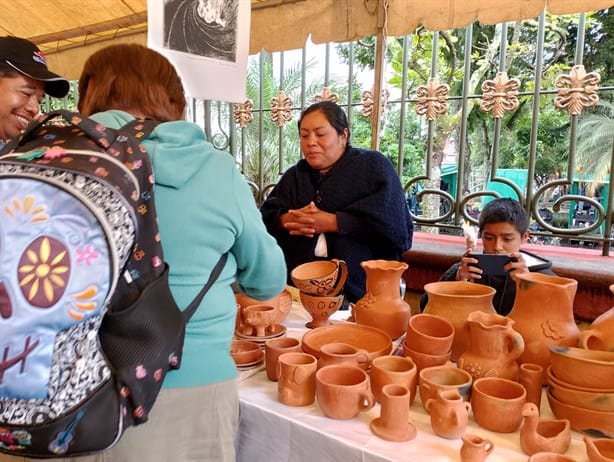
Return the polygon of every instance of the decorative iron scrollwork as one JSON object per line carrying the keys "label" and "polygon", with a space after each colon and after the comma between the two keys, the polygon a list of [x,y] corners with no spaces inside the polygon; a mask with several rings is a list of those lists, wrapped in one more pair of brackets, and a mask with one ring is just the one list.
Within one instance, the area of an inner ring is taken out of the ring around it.
{"label": "decorative iron scrollwork", "polygon": [[271,120],[276,123],[277,126],[281,128],[291,120],[292,120],[292,105],[293,103],[291,98],[286,96],[285,91],[280,91],[276,98],[271,99]]}
{"label": "decorative iron scrollwork", "polygon": [[233,106],[233,110],[234,122],[238,124],[242,128],[246,127],[253,122],[253,102],[251,99],[247,99],[244,103],[235,103]]}
{"label": "decorative iron scrollwork", "polygon": [[[373,109],[374,101],[373,94],[373,90],[367,90],[362,92],[361,97],[361,101],[362,105],[361,114],[365,117],[370,117],[372,113]],[[390,94],[389,90],[383,89],[381,93],[380,105],[382,112],[383,112],[387,104]]]}
{"label": "decorative iron scrollwork", "polygon": [[327,101],[331,101],[335,103],[337,103],[339,99],[339,95],[337,93],[331,92],[329,87],[324,87],[321,94],[314,97],[314,101],[316,102]]}
{"label": "decorative iron scrollwork", "polygon": [[506,72],[498,72],[494,80],[488,80],[484,81],[481,87],[483,92],[482,98],[480,103],[480,107],[482,111],[491,113],[494,118],[499,119],[503,117],[506,111],[513,112],[519,107],[518,95],[520,86],[520,80],[516,78],[509,79]]}
{"label": "decorative iron scrollwork", "polygon": [[440,83],[439,78],[433,76],[426,85],[419,86],[416,91],[417,98],[416,113],[420,115],[426,115],[427,119],[431,121],[435,120],[438,114],[445,114],[448,109],[448,103],[449,85]]}
{"label": "decorative iron scrollwork", "polygon": [[570,74],[564,74],[557,76],[555,83],[559,89],[555,101],[555,107],[566,110],[572,115],[580,115],[584,108],[593,107],[598,103],[599,99],[597,91],[597,86],[601,79],[601,75],[597,72],[586,73],[585,69],[583,65],[575,65],[571,70]]}

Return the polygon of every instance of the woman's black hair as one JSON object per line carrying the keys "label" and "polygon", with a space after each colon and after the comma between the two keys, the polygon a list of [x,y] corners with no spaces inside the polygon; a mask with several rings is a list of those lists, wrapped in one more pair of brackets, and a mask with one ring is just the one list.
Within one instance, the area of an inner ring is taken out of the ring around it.
{"label": "woman's black hair", "polygon": [[529,224],[529,219],[525,210],[519,202],[510,198],[497,198],[486,204],[480,213],[478,221],[480,235],[486,224],[493,224],[505,222],[514,226],[519,232],[521,236],[528,230]]}
{"label": "woman's black hair", "polygon": [[331,101],[324,100],[313,104],[306,108],[301,114],[298,124],[298,128],[300,129],[302,120],[306,115],[317,111],[322,112],[328,121],[338,134],[342,135],[347,128],[348,142],[349,146],[350,131],[346,114],[342,108],[337,104]]}

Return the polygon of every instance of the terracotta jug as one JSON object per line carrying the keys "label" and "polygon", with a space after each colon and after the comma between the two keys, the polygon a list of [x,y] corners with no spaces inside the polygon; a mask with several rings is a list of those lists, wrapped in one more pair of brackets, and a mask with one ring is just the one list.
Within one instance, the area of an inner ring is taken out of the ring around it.
{"label": "terracotta jug", "polygon": [[385,440],[398,442],[410,440],[416,437],[417,431],[409,418],[409,410],[410,392],[406,387],[396,384],[387,384],[382,390],[382,395],[380,411],[380,417],[373,420],[370,424],[371,431],[376,435]]}
{"label": "terracotta jug", "polygon": [[439,281],[424,285],[424,289],[428,295],[428,302],[423,312],[438,315],[448,320],[453,326],[455,330],[451,356],[452,361],[456,361],[466,348],[466,333],[464,329],[468,314],[474,311],[482,311],[490,313],[496,313],[492,303],[493,298],[496,292],[494,288],[484,285],[463,281]]}
{"label": "terracotta jug", "polygon": [[361,262],[361,267],[366,271],[366,293],[354,306],[353,314],[357,324],[367,325],[378,328],[388,333],[393,339],[397,339],[405,332],[411,312],[408,304],[400,296],[400,280],[403,273],[409,266],[404,262],[383,260],[369,260]]}
{"label": "terracotta jug", "polygon": [[527,272],[517,275],[516,288],[516,296],[512,311],[507,316],[515,321],[514,328],[523,336],[525,343],[525,349],[518,362],[540,364],[545,371],[550,363],[550,346],[574,346],[578,345],[579,331],[574,319],[573,303],[577,288],[577,280],[538,273]]}
{"label": "terracotta jug", "polygon": [[430,415],[431,425],[434,433],[441,437],[449,439],[455,439],[461,437],[465,432],[468,422],[468,416],[470,408],[469,402],[464,401],[461,395],[455,390],[440,390],[435,398],[428,399],[425,404],[426,409]]}
{"label": "terracotta jug", "polygon": [[460,451],[461,461],[464,462],[481,462],[485,460],[494,448],[493,443],[489,440],[473,434],[466,433],[462,435],[463,444]]}
{"label": "terracotta jug", "polygon": [[474,380],[485,376],[506,378],[512,380],[518,380],[519,367],[516,361],[524,350],[524,341],[521,335],[512,328],[514,321],[501,315],[479,311],[474,311],[468,315],[465,329],[467,333],[467,348],[460,356],[458,360],[458,366],[471,374]]}

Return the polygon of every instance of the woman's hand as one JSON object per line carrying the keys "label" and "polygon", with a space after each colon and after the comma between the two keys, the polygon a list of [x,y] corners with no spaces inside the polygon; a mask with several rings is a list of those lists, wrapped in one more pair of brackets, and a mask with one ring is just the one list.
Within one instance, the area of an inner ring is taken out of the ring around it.
{"label": "woman's hand", "polygon": [[308,237],[312,237],[317,234],[328,232],[337,232],[336,214],[331,213],[320,210],[312,201],[307,205],[299,209],[292,209],[280,217],[281,223],[284,228],[288,230],[291,235],[302,235]]}

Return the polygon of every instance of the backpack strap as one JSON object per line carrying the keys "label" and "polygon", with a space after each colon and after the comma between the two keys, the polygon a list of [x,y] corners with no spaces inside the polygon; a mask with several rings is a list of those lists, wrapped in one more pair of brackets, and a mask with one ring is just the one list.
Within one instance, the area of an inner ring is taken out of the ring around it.
{"label": "backpack strap", "polygon": [[228,257],[228,252],[224,252],[214,267],[207,281],[201,290],[194,299],[183,312],[184,319],[186,323],[189,321],[202,301],[207,292],[218,278],[222,271],[224,267]]}

